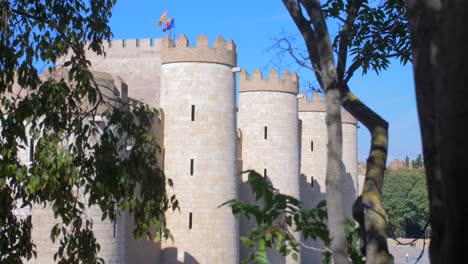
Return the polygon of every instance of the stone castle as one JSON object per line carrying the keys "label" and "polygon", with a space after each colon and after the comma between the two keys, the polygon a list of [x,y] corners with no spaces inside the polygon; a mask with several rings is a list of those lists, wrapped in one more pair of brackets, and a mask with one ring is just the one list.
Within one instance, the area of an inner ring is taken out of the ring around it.
{"label": "stone castle", "polygon": [[[163,39],[115,40],[106,45],[106,58],[88,53],[98,83],[114,87],[120,96],[147,103],[162,111],[154,131],[163,150],[161,160],[166,176],[174,181],[173,191],[179,200],[180,212],[167,212],[167,222],[175,240],[157,243],[132,239],[132,218],[123,214],[117,223],[95,221],[94,229],[101,246],[100,256],[108,263],[227,263],[238,264],[249,253],[240,245],[239,237],[246,233],[251,223],[244,219],[236,220],[228,207],[217,208],[224,202],[233,198],[255,202],[246,183],[246,175],[239,172],[247,170],[255,170],[269,179],[278,190],[301,199],[306,207],[311,207],[325,198],[326,148],[327,140],[325,103],[316,92],[310,101],[304,94],[298,94],[298,76],[285,70],[281,75],[273,69],[265,77],[258,69],[251,75],[237,66],[237,48],[233,41],[218,37],[211,47],[205,35],[201,35],[192,46],[185,36],[181,35],[174,41],[167,36]],[[357,171],[357,120],[344,111],[342,117],[343,136],[344,190],[344,201],[349,215],[358,190]],[[37,246],[38,258],[31,263],[53,263],[54,246],[49,239],[50,230],[53,222],[50,213],[40,208],[32,208],[34,228],[33,239]],[[303,250],[300,260],[305,263],[321,263],[321,257],[316,253]],[[272,263],[295,263],[291,259],[272,254]],[[89,208],[89,216],[100,219],[99,209]]]}

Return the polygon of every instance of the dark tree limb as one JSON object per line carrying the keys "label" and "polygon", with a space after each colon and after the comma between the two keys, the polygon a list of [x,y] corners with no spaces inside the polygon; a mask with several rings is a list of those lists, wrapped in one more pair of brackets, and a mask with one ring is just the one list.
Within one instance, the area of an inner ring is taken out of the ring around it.
{"label": "dark tree limb", "polygon": [[431,263],[437,264],[446,263],[466,263],[466,253],[468,229],[466,223],[468,212],[468,200],[466,194],[466,174],[468,170],[468,156],[466,152],[468,145],[468,121],[468,91],[466,87],[468,80],[468,53],[466,49],[466,37],[468,33],[466,11],[468,7],[468,3],[462,0],[430,1],[421,1],[409,0],[408,5],[408,11],[413,52],[413,64],[418,112],[420,122],[429,198],[431,229],[431,241],[429,250]]}
{"label": "dark tree limb", "polygon": [[343,107],[363,124],[369,131],[371,135],[371,147],[367,163],[366,176],[362,194],[358,198],[353,207],[353,215],[355,220],[359,222],[360,228],[361,238],[364,242],[365,246],[366,263],[393,263],[393,258],[388,249],[387,240],[387,228],[388,222],[386,214],[381,202],[381,196],[388,149],[388,123],[376,113],[357,98],[350,90],[346,83],[342,83],[340,87],[342,103]]}

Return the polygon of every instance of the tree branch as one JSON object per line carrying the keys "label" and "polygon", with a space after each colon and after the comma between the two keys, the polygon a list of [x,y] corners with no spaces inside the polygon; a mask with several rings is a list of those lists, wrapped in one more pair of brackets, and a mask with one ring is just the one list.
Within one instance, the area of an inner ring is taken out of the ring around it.
{"label": "tree branch", "polygon": [[42,23],[49,23],[50,21],[47,17],[43,17],[35,16],[26,12],[22,11],[23,10],[18,10],[10,7],[10,9],[14,14],[23,16],[28,18],[31,19],[38,21]]}
{"label": "tree branch", "polygon": [[[391,28],[386,37],[382,39],[380,37],[378,43],[374,43],[374,45],[370,45],[374,48],[369,51],[369,53],[373,53],[376,50],[380,49],[385,46],[388,42],[390,38],[390,37],[393,33],[399,27],[398,23],[395,23]],[[346,72],[346,76],[342,79],[346,84],[351,78],[356,70],[362,65],[363,59],[362,57],[353,62]],[[395,56],[398,56],[402,54],[400,54],[395,54]],[[393,56],[387,56],[390,57],[395,57]],[[383,32],[379,32],[379,34],[381,33]],[[345,66],[344,64],[343,67]]]}
{"label": "tree branch", "polygon": [[[325,246],[323,248],[319,248],[312,246],[306,244],[300,241],[301,240],[294,239],[296,243],[300,245],[302,247],[306,248],[306,249],[322,253],[327,253],[327,252],[331,254],[332,252],[333,251],[329,248]],[[286,230],[290,236],[294,238],[293,234],[287,229]]]}
{"label": "tree branch", "polygon": [[348,51],[348,46],[349,38],[360,8],[362,7],[363,0],[353,0],[352,5],[348,11],[348,15],[342,29],[339,34],[340,40],[338,54],[337,72],[339,80],[343,79],[346,63]]}
{"label": "tree branch", "polygon": [[[316,44],[316,34],[315,30],[311,26],[311,21],[307,20],[304,16],[301,9],[301,4],[304,1],[298,0],[297,3],[293,0],[283,0],[283,2],[294,21],[300,32],[306,44],[307,49],[311,59],[312,65],[315,69],[316,66],[319,72],[320,71],[319,61],[320,58],[318,48]],[[319,83],[321,83],[321,78],[317,71],[316,76]],[[312,17],[309,12],[309,16],[312,20]]]}

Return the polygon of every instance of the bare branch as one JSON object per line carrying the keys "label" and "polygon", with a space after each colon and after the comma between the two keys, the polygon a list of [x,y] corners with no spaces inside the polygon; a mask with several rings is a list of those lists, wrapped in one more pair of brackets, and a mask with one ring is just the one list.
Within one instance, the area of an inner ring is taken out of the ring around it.
{"label": "bare branch", "polygon": [[325,246],[323,248],[319,248],[312,246],[306,244],[302,242],[301,241],[294,238],[293,234],[286,228],[286,230],[291,237],[295,239],[293,240],[302,247],[303,247],[310,250],[322,253],[327,253],[327,252],[331,254],[332,252],[333,251],[329,248]]}
{"label": "bare branch", "polygon": [[[304,1],[299,0],[296,2],[293,0],[283,0],[283,2],[298,28],[301,33],[306,45],[309,55],[310,53],[311,62],[314,68],[316,67],[319,68],[319,58],[320,60],[318,49],[316,42],[316,32],[311,26],[311,21],[307,20],[302,13],[301,4],[304,4]],[[316,70],[316,76],[320,84],[321,83],[321,79],[320,75]],[[308,9],[307,9],[309,17],[313,20],[313,15],[312,17],[310,13]]]}

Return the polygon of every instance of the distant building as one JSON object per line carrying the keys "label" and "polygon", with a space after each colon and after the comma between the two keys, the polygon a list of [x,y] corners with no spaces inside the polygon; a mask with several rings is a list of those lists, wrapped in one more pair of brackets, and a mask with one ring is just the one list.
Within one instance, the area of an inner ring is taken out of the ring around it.
{"label": "distant building", "polygon": [[389,169],[394,171],[399,169],[406,168],[413,169],[413,162],[410,161],[408,165],[407,165],[405,160],[401,160],[401,161],[397,159],[394,159],[390,164],[388,168]]}

